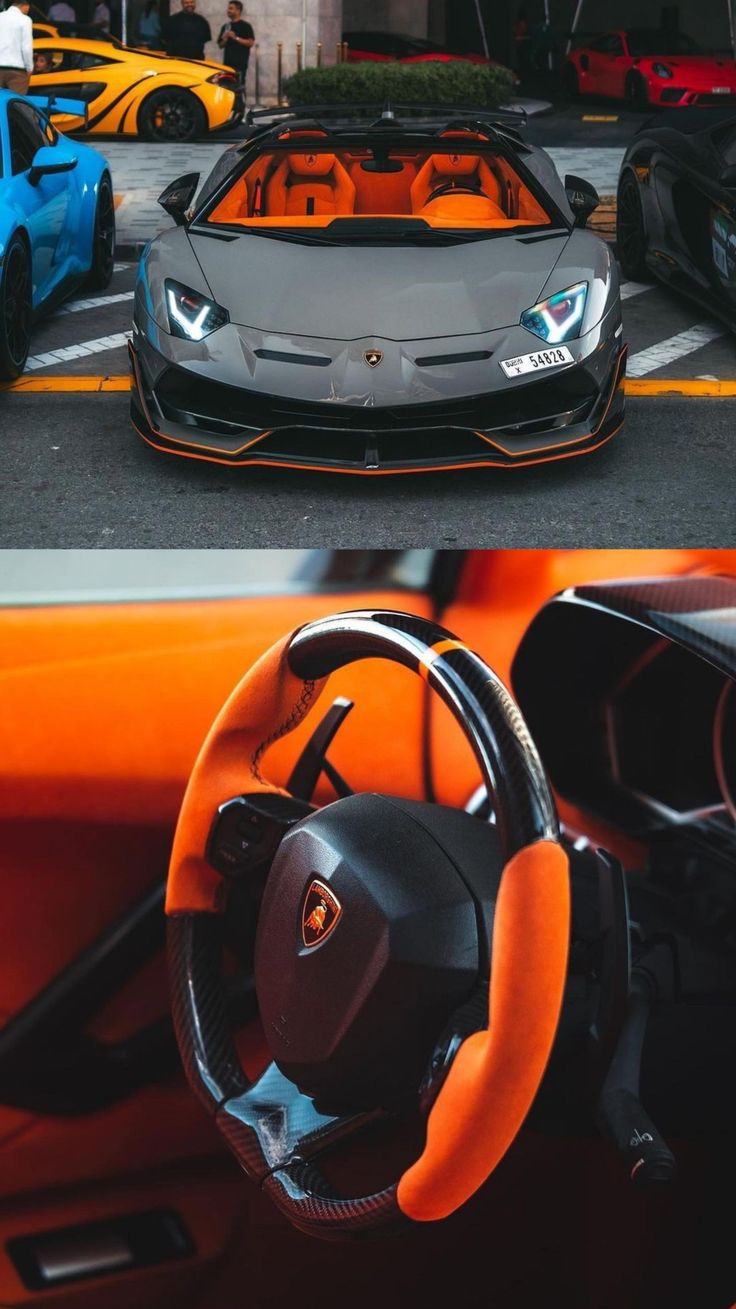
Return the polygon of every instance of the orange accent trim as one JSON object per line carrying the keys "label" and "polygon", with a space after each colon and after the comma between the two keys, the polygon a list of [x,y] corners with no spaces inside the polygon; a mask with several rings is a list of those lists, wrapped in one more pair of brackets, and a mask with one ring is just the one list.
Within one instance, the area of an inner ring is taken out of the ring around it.
{"label": "orange accent trim", "polygon": [[[537,219],[496,217],[487,219],[438,218],[424,213],[387,213],[379,211],[371,214],[350,212],[342,215],[335,210],[328,213],[309,215],[284,214],[261,217],[232,217],[227,220],[227,225],[260,228],[325,228],[337,217],[353,218],[356,223],[368,223],[380,217],[400,220],[420,216],[430,228],[438,230],[456,229],[489,230],[541,225]],[[212,226],[221,226],[223,222],[217,222],[214,211],[209,220]],[[227,197],[218,206],[218,211],[222,208]]]}
{"label": "orange accent trim", "polygon": [[441,656],[450,650],[456,649],[467,650],[468,646],[462,641],[451,639],[445,639],[436,643],[420,657],[418,670],[424,681],[428,680],[430,668]]}
{"label": "orange accent trim", "polygon": [[168,877],[166,913],[222,912],[224,882],[206,860],[205,851],[212,821],[219,804],[243,792],[265,792],[289,794],[261,774],[261,760],[272,744],[295,729],[309,713],[327,681],[304,681],[293,674],[287,665],[286,655],[292,634],[287,635],[263,655],[238,684],[214,721],[195,763],[185,792],[175,834]]}
{"label": "orange accent trim", "polygon": [[494,918],[488,1030],[475,1033],[463,1042],[428,1118],[426,1146],[419,1160],[404,1173],[398,1185],[397,1200],[402,1212],[417,1222],[443,1219],[461,1206],[486,1180],[508,1150],[520,1130],[540,1086],[556,1034],[566,980],[570,922],[569,860],[559,844],[544,840],[520,850],[509,862],[503,872]]}
{"label": "orange accent trim", "polygon": [[134,429],[148,445],[160,452],[178,457],[210,462],[232,467],[265,467],[284,468],[301,472],[373,477],[409,475],[488,468],[506,469],[532,466],[590,454],[605,446],[623,428],[623,423],[600,442],[584,450],[563,451],[545,459],[520,460],[512,464],[498,460],[486,459],[469,462],[446,463],[415,468],[383,469],[326,468],[321,465],[298,464],[276,459],[258,458],[240,461],[229,461],[195,454],[187,450],[174,451],[151,440],[131,421]]}

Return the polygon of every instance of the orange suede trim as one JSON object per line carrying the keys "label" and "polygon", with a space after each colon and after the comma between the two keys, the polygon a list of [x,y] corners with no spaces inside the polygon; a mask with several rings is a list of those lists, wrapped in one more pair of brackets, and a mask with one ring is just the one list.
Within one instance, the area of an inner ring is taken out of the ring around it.
{"label": "orange suede trim", "polygon": [[[361,222],[365,223],[376,218],[405,219],[418,214],[377,212],[356,214],[351,211],[342,213],[335,209],[329,213],[303,214],[284,213],[285,201],[281,193],[275,198],[272,189],[279,178],[274,178],[269,184],[268,216],[260,217],[250,217],[242,215],[228,218],[228,222],[260,228],[277,227],[290,228],[324,228],[337,217],[353,218],[357,224]],[[490,230],[539,225],[534,219],[497,217],[483,219],[461,216],[441,219],[422,212],[421,216],[429,228],[441,230],[451,228],[477,230]],[[208,221],[212,223],[225,220],[220,215],[225,213],[224,199]]]}
{"label": "orange suede trim", "polygon": [[318,682],[304,681],[290,671],[286,659],[291,633],[269,649],[239,683],[219,713],[195,762],[182,804],[174,840],[169,871],[166,904],[166,913],[219,912],[222,908],[223,880],[204,858],[211,823],[219,804],[241,793],[266,792],[287,793],[263,777],[260,764],[270,746],[296,728],[307,715],[323,690],[326,678]]}
{"label": "orange suede trim", "polygon": [[504,868],[494,919],[488,1030],[475,1033],[463,1042],[428,1118],[425,1152],[403,1175],[396,1195],[402,1212],[416,1221],[440,1220],[458,1209],[487,1179],[515,1139],[538,1091],[552,1048],[561,1009],[567,969],[570,915],[568,858],[559,844],[544,840],[520,850]]}

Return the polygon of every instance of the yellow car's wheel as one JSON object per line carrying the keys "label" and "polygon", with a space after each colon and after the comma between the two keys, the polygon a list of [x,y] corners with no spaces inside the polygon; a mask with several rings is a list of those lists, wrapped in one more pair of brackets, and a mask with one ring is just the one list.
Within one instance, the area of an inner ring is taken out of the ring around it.
{"label": "yellow car's wheel", "polygon": [[163,87],[149,95],[142,103],[138,116],[139,133],[145,140],[163,142],[185,142],[205,133],[208,126],[206,112],[195,96],[185,88],[175,87]]}

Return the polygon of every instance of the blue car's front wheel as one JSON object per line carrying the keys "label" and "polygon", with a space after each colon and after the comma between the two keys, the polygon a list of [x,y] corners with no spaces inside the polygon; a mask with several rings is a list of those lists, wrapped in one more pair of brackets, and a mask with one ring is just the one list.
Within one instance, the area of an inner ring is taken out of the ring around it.
{"label": "blue car's front wheel", "polygon": [[115,249],[115,219],[114,200],[111,180],[109,174],[105,173],[99,181],[93,239],[92,260],[88,281],[89,288],[101,290],[108,286],[113,274]]}
{"label": "blue car's front wheel", "polygon": [[29,352],[32,315],[32,279],[30,251],[21,234],[16,233],[11,238],[6,249],[0,280],[0,381],[14,381],[23,371]]}

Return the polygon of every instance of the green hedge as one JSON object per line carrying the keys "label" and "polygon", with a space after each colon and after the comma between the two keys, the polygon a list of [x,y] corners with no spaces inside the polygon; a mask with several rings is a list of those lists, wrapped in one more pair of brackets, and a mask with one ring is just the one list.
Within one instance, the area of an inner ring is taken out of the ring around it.
{"label": "green hedge", "polygon": [[319,68],[307,68],[289,77],[284,83],[284,92],[289,102],[296,105],[380,104],[387,100],[399,103],[418,103],[479,106],[494,108],[508,101],[513,92],[514,78],[510,70],[498,65],[479,65],[463,62],[444,63],[435,61],[412,64],[366,62],[353,64],[347,63]]}

